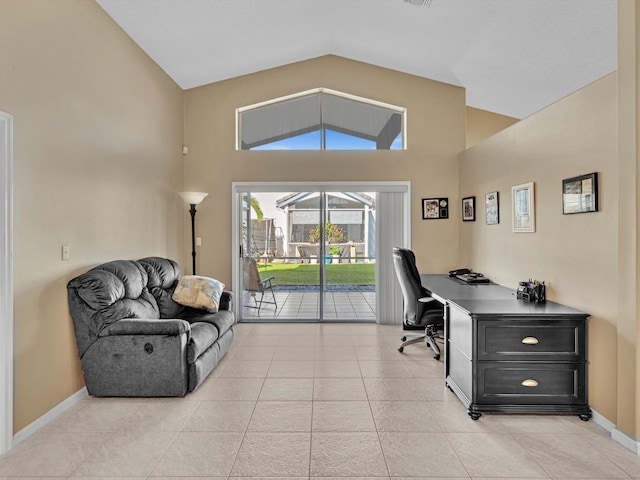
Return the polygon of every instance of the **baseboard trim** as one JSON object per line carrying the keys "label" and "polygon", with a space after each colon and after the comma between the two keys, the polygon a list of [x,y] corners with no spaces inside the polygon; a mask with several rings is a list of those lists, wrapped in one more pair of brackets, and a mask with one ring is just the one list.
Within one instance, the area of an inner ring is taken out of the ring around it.
{"label": "baseboard trim", "polygon": [[594,422],[609,432],[612,439],[635,454],[640,456],[640,442],[630,437],[619,430],[615,424],[592,408]]}
{"label": "baseboard trim", "polygon": [[622,432],[616,428],[611,431],[611,438],[615,441],[623,446],[637,455],[640,455],[640,443]]}
{"label": "baseboard trim", "polygon": [[66,411],[88,396],[88,392],[85,386],[83,387],[40,417],[15,434],[13,438],[13,448],[25,440]]}

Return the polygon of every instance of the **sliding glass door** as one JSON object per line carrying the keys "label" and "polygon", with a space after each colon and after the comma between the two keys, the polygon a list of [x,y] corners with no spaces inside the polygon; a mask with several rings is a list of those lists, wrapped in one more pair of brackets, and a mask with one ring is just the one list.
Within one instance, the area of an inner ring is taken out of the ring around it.
{"label": "sliding glass door", "polygon": [[357,192],[336,191],[322,193],[322,202],[324,218],[323,245],[324,261],[323,290],[323,320],[339,321],[346,318],[352,321],[375,321],[375,277],[376,257],[375,253],[376,209],[376,194],[371,192]]}
{"label": "sliding glass door", "polygon": [[235,294],[234,308],[239,321],[292,321],[313,322],[357,321],[395,324],[401,322],[402,296],[395,276],[391,251],[394,246],[410,247],[410,187],[408,182],[382,182],[233,182],[233,242],[232,289]]}
{"label": "sliding glass door", "polygon": [[261,191],[258,186],[236,193],[239,204],[239,226],[241,278],[240,287],[242,294],[236,298],[243,303],[239,313],[240,321],[375,321],[375,193],[312,190],[300,191]]}

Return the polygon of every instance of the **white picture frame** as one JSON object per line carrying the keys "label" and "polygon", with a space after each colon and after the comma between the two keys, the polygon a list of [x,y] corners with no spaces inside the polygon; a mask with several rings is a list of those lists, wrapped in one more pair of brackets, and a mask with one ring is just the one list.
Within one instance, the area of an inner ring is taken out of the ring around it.
{"label": "white picture frame", "polygon": [[518,233],[531,233],[535,232],[535,201],[534,182],[523,183],[512,187],[512,231]]}

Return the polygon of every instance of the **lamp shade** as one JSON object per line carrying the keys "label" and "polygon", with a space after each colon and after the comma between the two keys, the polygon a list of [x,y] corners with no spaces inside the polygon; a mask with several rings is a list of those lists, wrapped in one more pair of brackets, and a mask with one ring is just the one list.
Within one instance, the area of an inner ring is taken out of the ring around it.
{"label": "lamp shade", "polygon": [[185,202],[190,205],[195,204],[199,204],[209,193],[197,192],[179,192],[179,194]]}

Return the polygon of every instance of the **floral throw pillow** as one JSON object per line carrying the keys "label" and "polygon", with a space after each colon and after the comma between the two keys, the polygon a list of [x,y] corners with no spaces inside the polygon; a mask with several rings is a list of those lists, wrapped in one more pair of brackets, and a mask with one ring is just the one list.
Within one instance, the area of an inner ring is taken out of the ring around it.
{"label": "floral throw pillow", "polygon": [[194,275],[187,275],[181,277],[176,287],[172,297],[175,302],[185,306],[205,310],[211,313],[217,312],[219,307],[220,298],[225,286],[222,282],[212,278]]}

